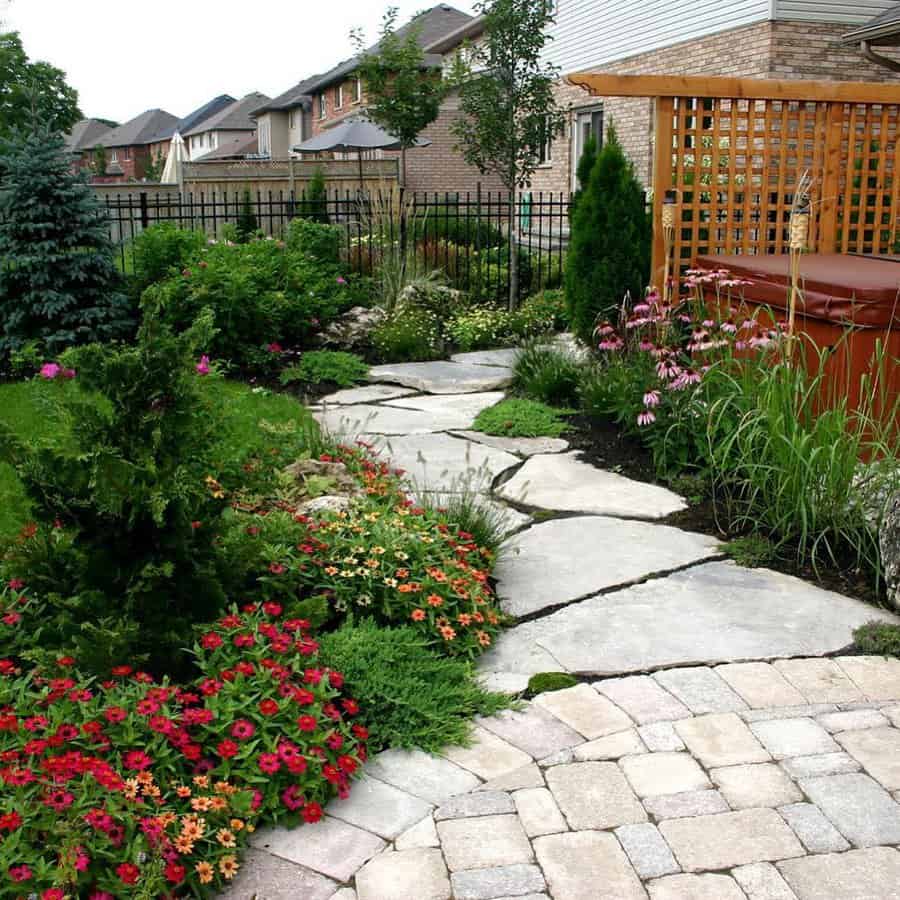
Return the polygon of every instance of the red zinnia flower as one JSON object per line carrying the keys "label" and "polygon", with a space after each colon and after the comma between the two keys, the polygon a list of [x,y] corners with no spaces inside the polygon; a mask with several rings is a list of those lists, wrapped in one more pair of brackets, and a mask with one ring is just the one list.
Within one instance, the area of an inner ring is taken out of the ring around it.
{"label": "red zinnia flower", "polygon": [[219,647],[223,644],[223,640],[220,635],[213,632],[205,635],[201,638],[200,644],[205,649],[213,650]]}
{"label": "red zinnia flower", "polygon": [[223,739],[217,746],[217,753],[223,758],[230,758],[236,755],[240,751],[238,746],[234,741],[227,739]]}
{"label": "red zinnia flower", "polygon": [[251,722],[244,720],[238,720],[233,725],[231,729],[231,736],[239,740],[245,740],[251,738],[255,732],[255,727]]}
{"label": "red zinnia flower", "polygon": [[313,824],[321,820],[323,813],[322,807],[317,802],[312,802],[307,804],[303,811],[303,819],[309,824]]}
{"label": "red zinnia flower", "polygon": [[140,875],[140,871],[136,865],[126,862],[117,866],[115,871],[123,882],[128,885],[132,885],[136,883]]}
{"label": "red zinnia flower", "polygon": [[9,868],[8,872],[11,879],[16,882],[23,882],[31,879],[33,875],[32,871],[28,865],[24,864],[20,864]]}
{"label": "red zinnia flower", "polygon": [[307,732],[315,731],[318,725],[317,720],[314,716],[309,715],[305,715],[298,718],[297,723],[298,728],[302,731]]}
{"label": "red zinnia flower", "polygon": [[279,705],[275,700],[269,699],[259,702],[259,709],[261,713],[266,716],[272,716],[279,712]]}
{"label": "red zinnia flower", "polygon": [[123,758],[123,764],[125,768],[139,771],[148,768],[153,762],[152,758],[142,751],[128,751]]}
{"label": "red zinnia flower", "polygon": [[177,884],[181,883],[184,879],[187,871],[185,866],[170,861],[166,866],[164,872],[166,878],[170,883]]}
{"label": "red zinnia flower", "polygon": [[267,774],[275,774],[281,769],[281,762],[276,754],[266,753],[259,756],[258,761],[258,765],[261,771]]}

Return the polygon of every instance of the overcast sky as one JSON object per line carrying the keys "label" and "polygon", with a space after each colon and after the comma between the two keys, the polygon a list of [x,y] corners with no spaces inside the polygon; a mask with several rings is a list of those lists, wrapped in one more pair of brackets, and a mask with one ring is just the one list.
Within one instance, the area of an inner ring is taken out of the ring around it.
{"label": "overcast sky", "polygon": [[[255,90],[274,97],[307,76],[320,72],[353,54],[348,32],[355,26],[362,26],[373,43],[386,6],[398,6],[402,21],[435,3],[428,0],[126,0],[117,4],[104,0],[0,0],[0,15],[6,27],[20,32],[29,58],[45,60],[66,71],[68,82],[78,90],[83,114],[125,122],[146,109],[159,107],[181,117],[219,94],[230,94],[238,98]],[[451,6],[472,13],[473,0],[452,0]]]}

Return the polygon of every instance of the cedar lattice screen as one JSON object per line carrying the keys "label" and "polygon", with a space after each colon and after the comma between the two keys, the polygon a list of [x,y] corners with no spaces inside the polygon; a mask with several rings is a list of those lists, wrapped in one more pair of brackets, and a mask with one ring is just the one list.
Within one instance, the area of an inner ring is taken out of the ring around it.
{"label": "cedar lattice screen", "polygon": [[686,268],[700,254],[778,254],[787,252],[790,213],[798,180],[805,170],[812,176],[812,222],[809,246],[810,251],[879,254],[893,252],[900,240],[900,88],[887,84],[839,83],[693,77],[582,75],[571,75],[569,80],[601,96],[645,96],[655,98],[654,221],[654,272],[661,270],[664,253],[660,223],[662,202],[667,190],[676,190],[679,206],[674,257]]}

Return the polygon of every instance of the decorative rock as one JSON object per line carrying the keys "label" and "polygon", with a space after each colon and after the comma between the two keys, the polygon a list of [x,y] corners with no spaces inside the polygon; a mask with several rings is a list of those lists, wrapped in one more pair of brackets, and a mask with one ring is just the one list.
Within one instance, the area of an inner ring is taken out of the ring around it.
{"label": "decorative rock", "polygon": [[[713,539],[668,527],[595,516],[558,519],[538,524],[510,541],[496,568],[499,596],[505,611],[518,617],[550,607],[561,605],[602,590],[636,581],[656,572],[671,570],[716,555],[718,545]],[[566,567],[564,574],[559,571],[558,560],[562,557],[592,559],[592,565]]]}
{"label": "decorative rock", "polygon": [[356,886],[359,900],[438,900],[451,900],[451,890],[446,868],[440,850],[424,848],[383,854],[370,861],[356,876]]}
{"label": "decorative rock", "polygon": [[310,516],[315,516],[324,512],[328,512],[335,513],[344,511],[350,508],[352,502],[351,497],[335,495],[326,495],[300,504],[297,508],[298,513]]}
{"label": "decorative rock", "polygon": [[574,758],[578,761],[590,761],[615,760],[627,755],[632,755],[646,752],[647,748],[634,728],[626,730],[586,743],[574,749]]}
{"label": "decorative rock", "polygon": [[479,785],[479,779],[471,773],[444,759],[427,754],[419,750],[408,751],[393,749],[378,754],[366,767],[366,772],[373,777],[434,804],[440,804],[452,797],[469,792]]}
{"label": "decorative rock", "polygon": [[261,850],[250,849],[243,860],[238,875],[218,897],[222,900],[243,900],[255,896],[262,900],[294,900],[300,895],[306,900],[327,900],[335,895],[336,883],[316,873]]}
{"label": "decorative rock", "polygon": [[688,753],[649,753],[622,759],[620,765],[636,794],[641,798],[699,790],[711,787],[709,779],[693,758]]}
{"label": "decorative rock", "polygon": [[478,720],[480,725],[537,759],[542,759],[558,751],[581,744],[584,740],[581,735],[539,706],[532,704],[522,711],[506,710],[492,717]]}
{"label": "decorative rock", "polygon": [[517,790],[540,787],[544,786],[543,776],[537,766],[532,763],[505,775],[491,780],[482,785],[478,790],[517,791]]}
{"label": "decorative rock", "polygon": [[803,854],[803,849],[791,830],[773,809],[752,809],[711,816],[668,820],[660,824],[660,830],[684,870],[689,872],[725,869],[754,862],[775,861]]}
{"label": "decorative rock", "polygon": [[736,663],[717,667],[715,671],[752,708],[765,708],[800,705],[804,704],[804,697],[771,665],[764,663]]}
{"label": "decorative rock", "polygon": [[453,431],[456,436],[524,457],[528,457],[540,454],[551,454],[565,452],[569,446],[569,442],[560,438],[543,437],[529,438],[515,438],[484,434],[478,431]]}
{"label": "decorative rock", "polygon": [[398,851],[403,850],[433,847],[439,847],[439,842],[433,816],[429,816],[410,828],[398,837],[395,842],[395,847]]}
{"label": "decorative rock", "polygon": [[839,747],[823,728],[810,718],[797,718],[751,723],[750,728],[770,753],[777,759],[783,759],[789,757],[815,755],[839,751]]}
{"label": "decorative rock", "polygon": [[647,821],[647,815],[619,769],[614,763],[586,762],[548,769],[546,775],[548,784],[570,827],[575,830],[595,829],[599,830]]}
{"label": "decorative rock", "polygon": [[461,353],[455,354],[450,357],[452,362],[470,365],[485,365],[512,368],[522,352],[520,348],[502,348],[492,350]]}
{"label": "decorative rock", "polygon": [[730,876],[713,874],[699,875],[681,874],[662,878],[649,884],[650,900],[744,900],[743,894],[737,884]]}
{"label": "decorative rock", "polygon": [[896,493],[887,503],[879,527],[879,543],[883,575],[886,586],[887,602],[896,609],[900,610],[900,493]]}
{"label": "decorative rock", "polygon": [[782,769],[770,763],[743,765],[713,769],[709,774],[733,809],[743,809],[757,807],[775,807],[797,802],[803,799],[802,794]]}
{"label": "decorative rock", "polygon": [[815,805],[807,803],[797,803],[780,807],[779,811],[809,852],[818,853],[845,851],[851,846],[838,832]]}
{"label": "decorative rock", "polygon": [[859,764],[846,753],[839,752],[814,756],[789,758],[784,760],[781,764],[784,769],[791,777],[796,779],[854,772],[860,769]]}
{"label": "decorative rock", "polygon": [[405,388],[386,385],[368,385],[361,387],[345,389],[321,398],[321,404],[326,406],[339,405],[353,405],[375,403],[386,400],[396,399],[402,397],[414,396],[414,392]]}
{"label": "decorative rock", "polygon": [[859,762],[869,774],[882,784],[889,791],[900,789],[900,731],[890,726],[859,731],[849,731],[838,735],[837,740],[845,750]]}
{"label": "decorative rock", "polygon": [[652,752],[678,751],[685,749],[685,745],[675,730],[671,722],[659,722],[639,727],[638,733],[648,749]]}
{"label": "decorative rock", "polygon": [[646,824],[627,825],[616,829],[615,833],[639,876],[643,879],[654,878],[678,872],[681,870],[655,825]]}
{"label": "decorative rock", "polygon": [[544,878],[538,866],[518,864],[507,866],[458,872],[454,872],[451,879],[455,900],[489,900],[504,896],[514,896],[543,890],[545,886]]}
{"label": "decorative rock", "polygon": [[658,820],[675,819],[697,816],[704,816],[727,812],[729,808],[721,794],[714,790],[702,790],[661,796],[644,799],[644,806],[648,812]]}
{"label": "decorative rock", "polygon": [[385,847],[385,842],[375,835],[326,815],[313,829],[290,829],[278,828],[257,832],[250,841],[253,846],[267,850],[273,854],[323,874],[339,882],[347,882],[362,865]]}
{"label": "decorative rock", "polygon": [[441,753],[445,758],[470,771],[484,779],[495,779],[519,770],[533,761],[531,757],[485,729],[477,726],[472,729],[472,744],[468,747],[455,747],[447,748]]}
{"label": "decorative rock", "polygon": [[431,394],[471,393],[497,390],[507,387],[512,381],[512,372],[507,368],[438,361],[375,366],[369,370],[368,381],[375,383],[393,383]]}
{"label": "decorative rock", "polygon": [[770,755],[759,743],[746,725],[733,713],[699,716],[693,719],[676,722],[674,727],[689,749],[707,768],[711,768],[770,761]]}
{"label": "decorative rock", "polygon": [[566,831],[567,825],[550,791],[542,787],[517,791],[513,795],[516,809],[523,827],[529,838]]}
{"label": "decorative rock", "polygon": [[863,695],[842,670],[832,659],[810,659],[792,660],[788,659],[774,662],[775,668],[802,693],[809,703],[834,703],[861,700]]}
{"label": "decorative rock", "polygon": [[614,835],[587,831],[539,837],[534,842],[535,851],[554,900],[645,900],[646,894]]}
{"label": "decorative rock", "polygon": [[631,727],[632,721],[625,713],[605,697],[586,684],[579,684],[571,688],[543,693],[534,699],[535,704],[545,709],[557,718],[590,740],[602,737]]}
{"label": "decorative rock", "polygon": [[515,809],[512,799],[509,794],[497,791],[484,791],[458,796],[439,807],[434,814],[434,821],[439,822],[445,820],[479,817],[479,816],[500,815],[514,813]]}
{"label": "decorative rock", "polygon": [[654,676],[655,680],[673,694],[695,714],[722,713],[745,709],[747,705],[725,682],[714,670],[704,667],[674,669],[659,673]]}
{"label": "decorative rock", "polygon": [[441,822],[437,825],[443,851],[449,867],[453,872],[468,869],[506,866],[521,863],[531,863],[533,859],[531,846],[516,816],[491,816],[472,819],[453,820]]}
{"label": "decorative rock", "polygon": [[379,307],[369,307],[355,306],[350,309],[333,322],[328,325],[321,335],[319,341],[322,346],[341,350],[352,351],[363,349],[370,343],[370,335],[387,317],[386,311]]}
{"label": "decorative rock", "polygon": [[389,840],[393,839],[431,812],[432,805],[421,799],[366,775],[355,783],[349,799],[335,801],[328,805],[328,813],[344,821]]}
{"label": "decorative rock", "polygon": [[822,811],[841,833],[857,847],[900,843],[900,807],[870,776],[860,773],[854,773],[799,780],[799,785],[804,792]]}
{"label": "decorative rock", "polygon": [[748,900],[798,900],[773,864],[767,863],[756,863],[734,868],[732,875],[747,896]]}
{"label": "decorative rock", "polygon": [[839,898],[843,900],[891,900],[897,896],[897,886],[900,881],[900,853],[884,846],[867,850],[858,850],[840,854],[821,855],[786,861],[778,865],[779,870],[801,900],[817,900],[821,898]]}
{"label": "decorative rock", "polygon": [[860,657],[840,657],[835,661],[869,700],[900,700],[900,659],[858,656]]}
{"label": "decorative rock", "polygon": [[593,687],[622,709],[640,725],[671,721],[690,717],[691,713],[681,702],[661,687],[657,681],[647,675],[639,675],[605,680],[593,683]]}
{"label": "decorative rock", "polygon": [[634,481],[612,472],[601,470],[580,460],[580,453],[573,453],[531,457],[514,477],[500,488],[498,495],[512,501],[547,510],[588,513],[600,515],[650,519],[660,519],[686,508],[686,504],[682,498],[668,490],[651,484]]}
{"label": "decorative rock", "polygon": [[880,711],[869,709],[860,709],[833,713],[828,713],[818,717],[817,722],[831,734],[835,734],[846,731],[885,727],[889,724],[888,720]]}

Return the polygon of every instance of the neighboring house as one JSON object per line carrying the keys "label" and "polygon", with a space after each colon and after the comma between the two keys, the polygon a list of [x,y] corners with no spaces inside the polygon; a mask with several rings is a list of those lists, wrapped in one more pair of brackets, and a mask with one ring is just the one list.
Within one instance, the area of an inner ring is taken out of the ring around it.
{"label": "neighboring house", "polygon": [[312,98],[309,93],[309,87],[313,85],[320,76],[314,76],[301,82],[254,111],[250,116],[256,120],[258,130],[260,154],[275,160],[282,160],[299,155],[290,149],[312,136]]}
{"label": "neighboring house", "polygon": [[[560,68],[562,74],[588,70],[624,74],[698,74],[785,79],[858,80],[884,81],[898,77],[842,40],[850,27],[866,25],[874,14],[888,14],[898,5],[894,0],[666,0],[557,0],[556,20],[550,29],[545,58]],[[570,107],[567,130],[544,153],[546,160],[533,179],[532,190],[570,191],[575,187],[575,170],[585,139],[592,133],[601,135],[611,119],[641,179],[649,184],[651,173],[651,101],[639,98],[597,98],[561,81],[557,94],[562,105]]]}
{"label": "neighboring house", "polygon": [[250,115],[271,100],[264,94],[255,92],[231,103],[182,132],[188,152],[189,160],[194,161],[216,149],[221,145],[227,144],[256,135],[257,123]]}
{"label": "neighboring house", "polygon": [[[94,180],[99,183],[111,183],[141,180],[145,175],[148,165],[151,161],[151,148],[160,147],[169,141],[179,121],[177,117],[163,110],[151,108],[133,119],[101,135],[94,145],[104,148],[106,156],[106,173],[94,175]],[[93,161],[93,148],[89,148],[82,153],[82,166]]]}
{"label": "neighboring house", "polygon": [[258,143],[258,135],[254,133],[238,136],[222,141],[216,149],[195,160],[197,162],[207,162],[237,160],[256,159],[260,158]]}
{"label": "neighboring house", "polygon": [[89,118],[78,121],[65,137],[66,150],[71,155],[73,170],[88,169],[93,161],[93,153],[101,137],[118,125],[112,121],[93,118]]}
{"label": "neighboring house", "polygon": [[863,26],[843,36],[844,44],[855,44],[865,58],[894,72],[900,72],[900,56],[895,52],[892,56],[886,55],[882,48],[900,48],[900,3],[896,3],[893,7],[874,17]]}

